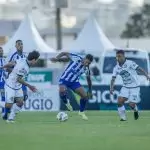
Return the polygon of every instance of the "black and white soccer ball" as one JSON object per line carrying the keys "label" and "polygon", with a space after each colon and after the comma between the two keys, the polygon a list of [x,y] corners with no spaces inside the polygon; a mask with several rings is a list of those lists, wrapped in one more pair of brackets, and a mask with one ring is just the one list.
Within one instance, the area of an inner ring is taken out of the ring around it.
{"label": "black and white soccer ball", "polygon": [[56,117],[57,119],[58,120],[62,122],[69,120],[68,119],[68,114],[64,112],[59,112]]}

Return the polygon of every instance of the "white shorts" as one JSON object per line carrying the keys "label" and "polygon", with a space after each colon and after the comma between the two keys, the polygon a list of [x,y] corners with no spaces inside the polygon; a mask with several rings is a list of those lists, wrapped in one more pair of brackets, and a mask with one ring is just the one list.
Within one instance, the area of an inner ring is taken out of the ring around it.
{"label": "white shorts", "polygon": [[5,86],[5,97],[6,103],[14,103],[14,98],[22,98],[23,97],[23,93],[22,88],[18,90],[15,90],[11,88],[6,85]]}
{"label": "white shorts", "polygon": [[139,103],[140,101],[140,87],[132,88],[130,88],[122,87],[120,91],[119,97],[122,97],[127,98],[129,102]]}

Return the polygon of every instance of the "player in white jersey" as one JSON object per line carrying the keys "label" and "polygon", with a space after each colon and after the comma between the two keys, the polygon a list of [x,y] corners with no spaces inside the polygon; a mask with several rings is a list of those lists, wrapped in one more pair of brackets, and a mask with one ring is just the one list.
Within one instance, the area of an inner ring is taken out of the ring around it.
{"label": "player in white jersey", "polygon": [[128,61],[125,57],[124,51],[120,50],[116,53],[117,64],[114,68],[111,82],[110,89],[110,94],[113,94],[114,87],[114,83],[117,76],[118,75],[120,75],[122,78],[123,82],[123,86],[121,89],[120,94],[118,98],[118,113],[120,117],[120,121],[126,121],[126,116],[125,109],[124,105],[125,101],[129,100],[129,105],[134,112],[134,117],[136,121],[139,117],[139,115],[137,105],[136,105],[139,99],[140,85],[138,78],[138,76],[137,72],[141,72],[144,76],[145,75],[148,80],[150,80],[150,78],[146,72],[133,61],[129,60]]}
{"label": "player in white jersey", "polygon": [[[79,115],[81,115],[82,119],[86,120],[88,119],[84,112],[86,104],[86,103],[91,95],[92,91],[92,85],[90,77],[90,73],[89,66],[93,60],[93,56],[89,54],[88,54],[83,58],[80,56],[75,54],[64,52],[62,52],[55,58],[50,59],[55,62],[64,61],[65,59],[70,61],[68,62],[70,62],[64,71],[59,81],[59,89],[60,97],[70,111],[72,111],[72,108],[68,99],[67,90],[67,88],[69,88],[79,95],[80,95],[81,99],[80,100],[80,108]],[[86,73],[89,90],[87,95],[84,89],[79,82],[79,80],[80,76],[84,73]]]}
{"label": "player in white jersey", "polygon": [[[31,91],[36,92],[36,88],[35,87],[31,85],[26,82],[25,82],[24,78],[28,75],[29,71],[29,67],[32,65],[34,65],[37,61],[40,55],[39,52],[35,51],[31,51],[33,52],[30,52],[27,58],[27,59],[18,60],[14,68],[11,73],[10,73],[8,78],[5,83],[5,93],[6,103],[2,103],[1,101],[0,105],[1,107],[5,106],[7,108],[11,108],[11,112],[9,116],[7,121],[9,122],[13,122],[15,118],[16,113],[17,113],[21,110],[23,103],[22,99],[23,95],[22,86],[23,85],[27,86]],[[16,102],[14,104],[14,98]],[[9,63],[11,64],[9,65],[15,65],[13,64]]]}
{"label": "player in white jersey", "polygon": [[[23,52],[23,44],[22,40],[20,40],[18,39],[15,44],[15,50],[10,51],[10,52],[7,57],[6,59],[6,63],[12,62],[15,62],[19,60],[20,59],[26,59],[26,57],[24,53]],[[28,98],[27,91],[27,89],[23,84],[22,88],[24,96],[23,97],[24,101]],[[10,111],[10,109],[6,108],[5,109],[3,117],[4,120],[7,120],[8,116],[8,114]],[[7,70],[7,78],[9,74],[12,70],[13,70],[14,66],[10,67],[7,67],[6,72]],[[4,64],[6,65],[8,64]]]}

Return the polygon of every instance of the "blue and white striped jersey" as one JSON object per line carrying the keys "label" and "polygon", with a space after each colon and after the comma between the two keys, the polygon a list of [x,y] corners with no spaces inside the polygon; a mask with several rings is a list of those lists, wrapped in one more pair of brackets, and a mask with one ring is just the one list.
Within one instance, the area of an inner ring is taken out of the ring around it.
{"label": "blue and white striped jersey", "polygon": [[22,59],[26,58],[26,57],[24,53],[20,55],[17,51],[14,52],[8,55],[6,60],[7,62],[16,61],[20,59]]}
{"label": "blue and white striped jersey", "polygon": [[89,71],[89,69],[83,65],[83,58],[81,56],[74,54],[70,53],[71,62],[69,64],[66,68],[62,75],[61,74],[60,80],[62,80],[70,82],[78,82],[80,77],[83,73],[88,73]]}
{"label": "blue and white striped jersey", "polygon": [[[5,80],[5,70],[4,69],[0,69],[0,82],[4,82]],[[0,57],[0,65],[1,67],[4,66],[5,62],[5,58],[4,57]]]}

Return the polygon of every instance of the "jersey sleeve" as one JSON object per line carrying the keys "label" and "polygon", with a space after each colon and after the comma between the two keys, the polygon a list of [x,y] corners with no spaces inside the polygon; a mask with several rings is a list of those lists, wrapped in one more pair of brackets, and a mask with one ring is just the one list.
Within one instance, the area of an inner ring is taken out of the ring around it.
{"label": "jersey sleeve", "polygon": [[115,67],[114,66],[112,77],[115,77],[116,78],[118,74],[117,72],[117,68]]}
{"label": "jersey sleeve", "polygon": [[138,68],[138,64],[137,64],[133,61],[131,61],[131,68],[135,70]]}
{"label": "jersey sleeve", "polygon": [[82,59],[82,57],[76,54],[70,53],[70,59],[73,61],[77,61]]}
{"label": "jersey sleeve", "polygon": [[15,56],[16,53],[17,52],[13,53],[10,53],[6,58],[6,63],[13,61],[16,61],[16,54]]}

